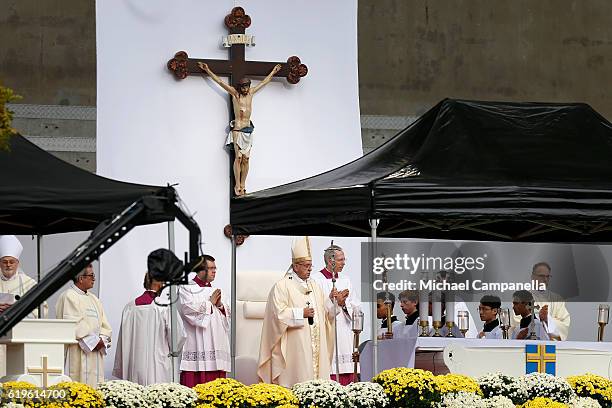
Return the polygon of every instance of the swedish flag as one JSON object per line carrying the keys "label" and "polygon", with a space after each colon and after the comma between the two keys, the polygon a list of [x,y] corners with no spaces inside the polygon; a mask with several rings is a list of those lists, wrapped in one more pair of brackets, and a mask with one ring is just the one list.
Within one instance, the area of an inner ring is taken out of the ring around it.
{"label": "swedish flag", "polygon": [[556,345],[531,344],[525,346],[526,360],[526,374],[534,372],[541,372],[556,375]]}

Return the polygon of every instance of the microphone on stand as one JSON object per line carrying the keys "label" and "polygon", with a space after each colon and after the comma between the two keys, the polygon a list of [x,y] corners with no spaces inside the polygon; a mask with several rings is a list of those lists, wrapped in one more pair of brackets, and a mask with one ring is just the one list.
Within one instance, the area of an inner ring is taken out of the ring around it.
{"label": "microphone on stand", "polygon": [[[311,317],[308,317],[308,321],[309,325],[313,325],[314,323],[314,319],[311,315]],[[310,307],[310,302],[308,301],[307,300],[306,304],[309,309]],[[307,292],[307,294],[311,293],[309,292],[311,291]]]}

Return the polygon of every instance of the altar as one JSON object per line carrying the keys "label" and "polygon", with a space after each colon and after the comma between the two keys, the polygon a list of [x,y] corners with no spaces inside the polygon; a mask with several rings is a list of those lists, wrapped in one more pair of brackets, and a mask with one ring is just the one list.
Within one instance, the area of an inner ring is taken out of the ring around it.
{"label": "altar", "polygon": [[[513,376],[520,376],[532,371],[546,372],[563,377],[591,373],[607,378],[612,378],[612,343],[608,342],[546,341],[530,340],[505,340],[434,337],[418,337],[415,342],[397,339],[380,341],[378,345],[378,372],[390,367],[387,362],[396,362],[395,366],[402,366],[426,369],[437,374],[454,373],[476,377],[493,372],[500,372]],[[362,373],[369,374],[371,370],[366,369],[365,364],[371,364],[372,342],[368,341],[362,352],[369,356],[362,360]]]}

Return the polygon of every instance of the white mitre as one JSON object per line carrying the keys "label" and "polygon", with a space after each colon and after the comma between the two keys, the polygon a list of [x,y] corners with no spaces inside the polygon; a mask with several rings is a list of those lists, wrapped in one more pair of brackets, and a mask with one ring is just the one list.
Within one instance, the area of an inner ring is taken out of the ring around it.
{"label": "white mitre", "polygon": [[310,241],[308,236],[297,238],[293,239],[291,251],[292,253],[292,263],[299,263],[305,261],[311,261],[312,259]]}
{"label": "white mitre", "polygon": [[19,260],[20,257],[23,250],[23,247],[19,240],[13,235],[2,235],[0,238],[0,258],[8,256],[15,258]]}

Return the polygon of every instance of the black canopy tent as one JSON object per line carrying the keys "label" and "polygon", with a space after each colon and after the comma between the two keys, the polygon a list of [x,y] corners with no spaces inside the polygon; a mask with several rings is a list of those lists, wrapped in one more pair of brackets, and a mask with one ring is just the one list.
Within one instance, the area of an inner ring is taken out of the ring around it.
{"label": "black canopy tent", "polygon": [[[485,102],[445,99],[384,145],[357,160],[335,169],[303,180],[232,199],[230,220],[234,234],[269,235],[369,236],[374,246],[377,237],[546,242],[610,242],[612,227],[612,124],[586,104],[519,103]],[[377,372],[377,340],[374,335],[373,372]],[[236,282],[235,246],[233,246],[232,282]],[[371,320],[372,333],[376,332],[376,319]],[[376,305],[372,303],[372,316],[376,316]]]}
{"label": "black canopy tent", "polygon": [[482,102],[445,99],[435,106],[414,123],[378,149],[346,165],[310,178],[233,199],[231,203],[231,223],[235,234],[355,236],[371,235],[370,220],[380,220],[377,230],[378,236],[446,239],[559,242],[609,242],[612,224],[612,124],[586,104],[520,103]]}
{"label": "black canopy tent", "polygon": [[41,303],[60,288],[86,265],[96,259],[135,226],[170,221],[178,219],[190,232],[190,259],[196,258],[199,250],[200,231],[196,222],[179,207],[176,191],[171,187],[160,187],[120,182],[95,175],[71,165],[42,150],[18,134],[10,139],[10,151],[0,150],[0,234],[28,234],[35,235],[94,230],[89,238],[45,276],[44,280],[29,291],[16,303],[0,316],[0,336],[5,333]]}

